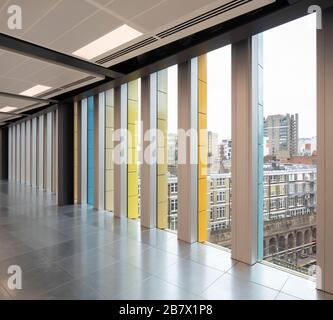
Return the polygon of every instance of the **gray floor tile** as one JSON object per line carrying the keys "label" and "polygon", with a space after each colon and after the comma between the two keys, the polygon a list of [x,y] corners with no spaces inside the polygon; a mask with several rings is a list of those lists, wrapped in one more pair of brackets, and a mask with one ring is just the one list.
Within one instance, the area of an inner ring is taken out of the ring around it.
{"label": "gray floor tile", "polygon": [[258,263],[252,266],[247,265],[239,262],[232,267],[228,272],[229,273],[234,276],[239,277],[248,281],[251,281],[264,286],[280,291],[285,284],[290,275],[285,272],[281,271],[273,267],[272,267]]}
{"label": "gray floor tile", "polygon": [[100,248],[101,250],[114,257],[120,260],[128,259],[130,257],[136,256],[140,257],[143,251],[149,248],[149,246],[147,245],[131,239],[125,238],[107,245]]}
{"label": "gray floor tile", "polygon": [[61,267],[75,278],[81,277],[105,268],[117,262],[117,259],[97,249],[92,249],[75,255],[64,259],[57,262],[57,265],[61,266]]}
{"label": "gray floor tile", "polygon": [[173,254],[168,253],[163,251],[156,248],[150,247],[143,251],[140,255],[136,255],[128,257],[125,261],[154,275],[156,275],[164,271],[170,266],[174,264],[181,259],[181,258]]}
{"label": "gray floor tile", "polygon": [[282,292],[280,292],[276,298],[275,300],[302,300],[302,299],[286,294]]}
{"label": "gray floor tile", "polygon": [[156,229],[153,229],[142,232],[141,239],[142,242],[167,252],[175,254],[183,258],[190,254],[192,248],[196,246],[196,244],[192,245],[185,242],[177,239],[177,235],[173,233],[166,231]]}
{"label": "gray floor tile", "polygon": [[165,270],[161,271],[157,276],[157,277],[170,283],[190,291],[195,294],[200,294],[208,288],[214,282],[220,277],[222,276],[223,272],[188,260],[180,260]]}
{"label": "gray floor tile", "polygon": [[274,300],[277,296],[279,292],[275,290],[259,285],[255,283],[244,280],[240,278],[234,277],[227,273],[226,273],[215,282],[207,289],[201,294],[205,299],[214,300]]}
{"label": "gray floor tile", "polygon": [[73,280],[55,289],[49,291],[45,293],[38,297],[38,299],[43,300],[104,300],[103,296],[91,288],[84,284],[79,280]]}
{"label": "gray floor tile", "polygon": [[54,289],[74,279],[66,272],[58,266],[54,264],[50,264],[48,265],[44,265],[38,268],[29,271],[22,274],[22,289],[9,292],[12,298],[20,300],[27,299],[34,299],[46,292],[50,290]]}
{"label": "gray floor tile", "polygon": [[198,263],[223,271],[227,271],[237,262],[231,259],[231,254],[228,252],[221,249],[215,248],[211,246],[202,244],[198,244],[192,247],[188,258]]}
{"label": "gray floor tile", "polygon": [[122,300],[202,300],[202,298],[194,294],[188,292],[183,289],[155,277],[151,277],[141,283],[130,288],[115,298]]}
{"label": "gray floor tile", "polygon": [[80,279],[87,285],[95,290],[101,294],[107,299],[113,299],[121,294],[130,287],[134,284],[138,284],[138,285],[151,276],[150,274],[143,270],[123,262],[118,262],[104,269],[98,271],[94,273]]}
{"label": "gray floor tile", "polygon": [[49,260],[47,259],[41,254],[35,251],[31,251],[31,252],[21,255],[10,258],[7,259],[0,262],[0,280],[5,286],[9,277],[8,272],[8,268],[13,265],[18,266],[20,267],[23,273],[27,272],[33,269],[37,268],[41,266],[49,263]]}
{"label": "gray floor tile", "polygon": [[318,290],[316,290],[316,282],[311,280],[308,280],[298,276],[292,275],[290,275],[290,276],[286,283],[282,289],[282,292],[305,300],[310,300],[325,299],[325,293]]}
{"label": "gray floor tile", "polygon": [[12,300],[12,299],[8,292],[0,285],[0,300]]}

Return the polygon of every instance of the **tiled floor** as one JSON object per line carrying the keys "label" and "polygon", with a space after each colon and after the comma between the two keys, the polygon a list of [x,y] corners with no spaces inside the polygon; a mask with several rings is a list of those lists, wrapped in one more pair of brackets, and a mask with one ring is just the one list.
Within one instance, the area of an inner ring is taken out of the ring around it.
{"label": "tiled floor", "polygon": [[[177,241],[176,235],[163,231],[142,229],[138,222],[114,217],[110,213],[96,211],[86,207],[56,207],[54,196],[22,185],[0,182],[0,299],[280,299],[329,299],[333,297],[315,290],[315,283],[268,266],[260,264],[250,267],[232,260],[229,253],[212,247],[200,244],[191,245]],[[7,283],[9,276],[7,272],[10,265],[19,265],[22,270],[22,290],[9,291]]]}

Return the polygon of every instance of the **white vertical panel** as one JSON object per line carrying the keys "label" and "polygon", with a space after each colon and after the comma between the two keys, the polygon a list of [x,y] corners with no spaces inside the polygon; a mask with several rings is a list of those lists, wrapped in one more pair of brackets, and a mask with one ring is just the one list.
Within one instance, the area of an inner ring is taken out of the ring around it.
{"label": "white vertical panel", "polygon": [[105,107],[106,103],[105,98],[105,92],[99,94],[99,104],[98,109],[99,107],[98,115],[99,119],[98,120],[98,136],[99,146],[98,151],[99,149],[99,163],[98,167],[99,185],[98,189],[99,191],[99,209],[104,210],[105,206],[105,200],[104,202],[105,194]]}
{"label": "white vertical panel", "polygon": [[29,119],[26,123],[26,183],[27,185],[31,185],[31,122]]}
{"label": "white vertical panel", "polygon": [[126,217],[127,217],[128,193],[128,170],[127,166],[128,152],[128,137],[124,130],[127,130],[128,126],[128,85],[124,83],[121,87],[120,110],[120,127],[123,131],[121,135],[121,151],[120,157],[121,161],[120,168],[121,179],[120,194],[120,208],[121,210],[120,215]]}
{"label": "white vertical panel", "polygon": [[12,128],[12,180],[15,181],[16,181],[16,128],[14,125]]}
{"label": "white vertical panel", "polygon": [[43,180],[44,176],[43,175],[43,160],[44,142],[44,116],[40,116],[38,120],[39,121],[38,126],[38,185],[40,189],[43,189]]}
{"label": "white vertical panel", "polygon": [[33,118],[35,119],[32,119],[32,126],[31,145],[31,182],[32,186],[37,186],[37,118]]}
{"label": "white vertical panel", "polygon": [[52,150],[53,150],[52,145],[52,132],[53,116],[52,112],[51,112],[47,114],[47,190],[48,192],[52,192],[52,155],[53,157]]}
{"label": "white vertical panel", "polygon": [[81,171],[81,202],[84,204],[88,203],[87,202],[87,119],[88,103],[87,99],[83,99],[81,105]]}
{"label": "white vertical panel", "polygon": [[21,138],[20,131],[20,125],[16,125],[16,181],[19,182],[20,182],[21,176],[21,161],[20,142]]}
{"label": "white vertical panel", "polygon": [[21,183],[25,183],[26,181],[25,165],[26,161],[26,136],[25,138],[26,132],[26,125],[25,123],[21,123],[21,162]]}
{"label": "white vertical panel", "polygon": [[11,126],[8,130],[8,180],[11,181],[12,179],[12,130]]}

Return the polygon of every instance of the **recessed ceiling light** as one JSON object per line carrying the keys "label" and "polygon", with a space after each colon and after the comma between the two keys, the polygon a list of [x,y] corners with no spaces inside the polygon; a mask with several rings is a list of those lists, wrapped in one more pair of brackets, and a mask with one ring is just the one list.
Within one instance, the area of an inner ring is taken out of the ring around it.
{"label": "recessed ceiling light", "polygon": [[14,107],[7,106],[5,107],[1,109],[0,108],[0,112],[3,112],[8,113],[12,112],[18,108]]}
{"label": "recessed ceiling light", "polygon": [[134,39],[142,35],[142,33],[136,30],[125,24],[96,40],[76,51],[72,54],[88,60],[90,60],[104,53],[113,49]]}
{"label": "recessed ceiling light", "polygon": [[42,93],[52,88],[50,87],[41,85],[37,85],[27,90],[20,93],[20,95],[22,95],[32,97]]}

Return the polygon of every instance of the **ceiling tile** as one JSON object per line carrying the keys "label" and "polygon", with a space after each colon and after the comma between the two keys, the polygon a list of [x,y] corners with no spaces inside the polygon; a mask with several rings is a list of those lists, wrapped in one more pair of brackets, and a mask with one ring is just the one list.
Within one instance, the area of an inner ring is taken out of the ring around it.
{"label": "ceiling tile", "polygon": [[135,0],[135,2],[131,1],[117,0],[108,5],[107,8],[119,15],[127,19],[130,19],[139,14],[159,3],[162,0]]}
{"label": "ceiling tile", "polygon": [[[159,30],[163,25],[172,26],[173,24],[172,22],[184,16],[189,14],[193,11],[197,10],[207,5],[211,5],[217,2],[216,1],[206,0],[169,0],[162,3],[158,6],[153,8],[145,13],[133,19],[133,22],[152,32],[157,29]],[[230,0],[223,0],[216,3],[227,3]]]}
{"label": "ceiling tile", "polygon": [[23,63],[27,58],[21,55],[16,54],[9,52],[4,52],[0,57],[0,75],[4,75],[5,74],[11,70],[19,64]]}
{"label": "ceiling tile", "polygon": [[84,19],[91,14],[96,11],[95,7],[81,0],[67,0],[62,2],[53,10],[41,21],[37,24],[25,35],[25,40],[33,42],[45,46],[52,41],[57,38],[62,36],[66,32],[73,27],[79,23]]}
{"label": "ceiling tile", "polygon": [[[57,0],[10,0],[8,4],[4,8],[0,15],[0,29],[2,33],[8,34],[15,37],[21,37],[27,30],[29,28],[43,15],[54,5],[59,1]],[[9,15],[7,11],[9,6],[15,4],[13,5],[19,5],[22,9],[22,20],[23,30],[10,30],[7,24]]]}
{"label": "ceiling tile", "polygon": [[121,21],[115,18],[111,18],[109,14],[105,12],[101,11],[84,21],[78,26],[74,29],[66,34],[58,40],[51,44],[50,47],[55,50],[62,51],[69,54],[77,50],[91,42],[103,36],[123,24]]}

